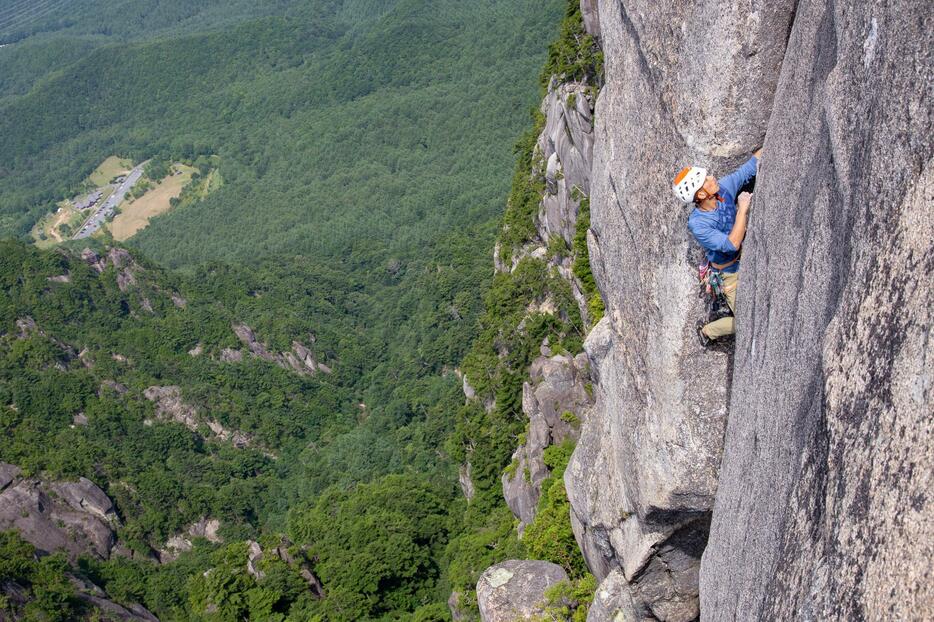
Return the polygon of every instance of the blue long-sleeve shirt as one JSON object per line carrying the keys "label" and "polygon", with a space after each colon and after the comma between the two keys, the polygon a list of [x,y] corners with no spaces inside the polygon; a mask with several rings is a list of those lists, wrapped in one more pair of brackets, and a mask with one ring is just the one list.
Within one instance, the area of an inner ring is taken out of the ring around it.
{"label": "blue long-sleeve shirt", "polygon": [[[753,155],[749,160],[732,173],[719,180],[721,198],[716,209],[711,211],[703,211],[695,207],[689,216],[688,227],[695,238],[705,250],[707,261],[721,265],[730,262],[737,256],[738,250],[728,237],[734,225],[736,216],[736,199],[740,189],[755,175],[758,161]],[[739,267],[739,261],[722,270],[727,273],[735,272]]]}

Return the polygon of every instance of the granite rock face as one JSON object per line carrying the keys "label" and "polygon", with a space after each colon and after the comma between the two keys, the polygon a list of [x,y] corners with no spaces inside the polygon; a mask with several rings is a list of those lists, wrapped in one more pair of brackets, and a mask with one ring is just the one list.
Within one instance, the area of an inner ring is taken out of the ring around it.
{"label": "granite rock face", "polygon": [[688,5],[668,0],[599,0],[600,39],[606,58],[606,79],[596,105],[589,242],[591,265],[608,311],[587,340],[586,347],[596,378],[596,405],[582,428],[581,439],[564,477],[572,507],[572,525],[590,568],[601,581],[611,575],[626,582],[626,608],[621,603],[609,619],[626,609],[627,619],[692,620],[699,614],[697,575],[717,486],[728,399],[729,355],[701,348],[695,338],[694,325],[707,316],[696,280],[696,264],[702,256],[686,228],[687,210],[679,207],[670,190],[671,177],[684,165],[697,162],[719,177],[743,162],[764,138],[795,2],[743,0]]}
{"label": "granite rock face", "polygon": [[488,568],[483,574],[477,584],[477,595],[481,618],[485,622],[514,622],[533,619],[543,614],[544,594],[547,588],[569,578],[562,567],[549,562],[530,560],[509,560]]}
{"label": "granite rock face", "polygon": [[116,542],[114,530],[119,523],[113,504],[107,495],[91,481],[83,477],[74,482],[46,482],[36,478],[22,478],[18,468],[9,464],[0,464],[0,530],[14,529],[42,553],[64,551],[73,560],[84,554],[101,559],[108,559]]}
{"label": "granite rock face", "polygon": [[730,416],[711,534],[701,573],[702,612],[708,620],[778,620],[931,619],[934,614],[934,437],[932,431],[934,268],[934,121],[931,95],[934,84],[933,38],[930,2],[900,0],[886,4],[800,1],[767,134],[764,158],[745,249]]}
{"label": "granite rock face", "polygon": [[520,520],[519,529],[520,535],[534,518],[541,493],[541,484],[551,474],[544,461],[544,450],[551,445],[559,444],[569,438],[577,439],[581,420],[585,418],[585,413],[592,404],[585,387],[589,379],[589,362],[586,355],[581,354],[576,357],[560,355],[536,358],[531,367],[530,380],[523,385],[523,412],[530,419],[525,443],[520,446],[513,455],[514,468],[502,476],[504,497],[513,514]]}

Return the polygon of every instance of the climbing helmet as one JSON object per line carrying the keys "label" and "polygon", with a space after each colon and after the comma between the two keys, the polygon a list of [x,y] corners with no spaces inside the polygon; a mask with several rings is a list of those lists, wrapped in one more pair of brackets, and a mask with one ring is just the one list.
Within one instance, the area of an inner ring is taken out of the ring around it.
{"label": "climbing helmet", "polygon": [[693,201],[696,193],[703,185],[707,176],[707,170],[703,168],[694,166],[689,166],[681,170],[674,179],[672,187],[674,193],[683,203],[689,203]]}

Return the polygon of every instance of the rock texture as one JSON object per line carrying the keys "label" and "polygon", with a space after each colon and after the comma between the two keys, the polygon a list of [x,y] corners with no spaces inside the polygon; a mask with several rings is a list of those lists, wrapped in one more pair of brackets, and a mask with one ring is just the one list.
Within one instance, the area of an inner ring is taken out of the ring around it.
{"label": "rock texture", "polygon": [[488,568],[483,574],[477,584],[477,595],[481,618],[485,622],[514,622],[533,619],[543,614],[544,593],[547,588],[568,578],[564,570],[558,565],[543,561],[523,560],[510,560]]}
{"label": "rock texture", "polygon": [[580,423],[592,403],[585,386],[589,381],[589,363],[586,355],[581,354],[574,358],[566,355],[542,356],[533,362],[530,372],[530,381],[523,385],[523,411],[529,419],[525,443],[518,448],[513,456],[513,468],[504,473],[502,480],[505,499],[513,513],[520,520],[519,529],[520,535],[534,518],[541,492],[541,483],[551,474],[544,461],[544,450],[551,445],[558,444],[570,438],[577,439]]}
{"label": "rock texture", "polygon": [[686,230],[686,210],[679,210],[670,190],[671,175],[687,163],[697,162],[718,175],[729,172],[763,141],[795,2],[751,0],[686,5],[668,0],[599,1],[600,38],[606,57],[605,84],[597,101],[589,242],[592,268],[607,307],[606,317],[588,338],[586,348],[596,375],[596,406],[583,425],[582,437],[564,478],[573,510],[572,523],[590,569],[602,580],[614,573],[619,606],[626,619],[693,620],[698,614],[697,574],[715,496],[728,398],[729,356],[702,348],[696,342],[693,325],[706,314],[696,283],[696,261],[701,255]]}
{"label": "rock texture", "polygon": [[766,153],[746,245],[730,418],[711,535],[701,572],[702,608],[704,619],[902,620],[934,618],[934,438],[931,426],[934,363],[932,329],[934,302],[934,133],[931,4],[917,0],[874,3],[800,1],[765,142]]}
{"label": "rock texture", "polygon": [[16,529],[22,537],[44,554],[64,550],[73,561],[80,555],[88,555],[107,560],[116,541],[114,531],[119,523],[112,502],[106,494],[90,480],[82,478],[75,482],[47,482],[34,478],[22,478],[18,468],[13,465],[0,463],[0,530]]}

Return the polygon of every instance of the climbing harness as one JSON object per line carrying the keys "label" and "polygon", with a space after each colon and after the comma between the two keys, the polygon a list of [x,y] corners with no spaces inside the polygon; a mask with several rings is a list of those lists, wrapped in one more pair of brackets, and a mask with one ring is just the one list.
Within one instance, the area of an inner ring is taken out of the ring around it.
{"label": "climbing harness", "polygon": [[[698,277],[707,295],[707,305],[708,317],[715,319],[732,315],[732,313],[725,295],[722,268],[718,268],[708,261],[698,266]],[[736,262],[731,262],[723,266],[724,268]]]}

